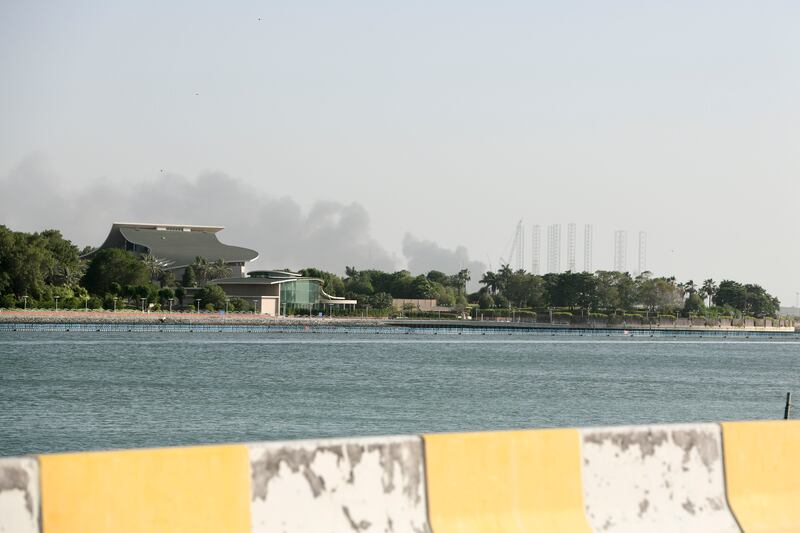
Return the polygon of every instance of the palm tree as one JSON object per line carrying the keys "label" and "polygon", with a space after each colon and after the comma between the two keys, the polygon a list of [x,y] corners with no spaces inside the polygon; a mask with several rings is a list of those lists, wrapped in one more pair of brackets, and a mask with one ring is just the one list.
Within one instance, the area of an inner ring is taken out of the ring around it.
{"label": "palm tree", "polygon": [[146,253],[140,258],[145,265],[150,274],[152,280],[157,280],[164,272],[165,267],[171,262],[164,259],[159,258],[150,253]]}
{"label": "palm tree", "polygon": [[713,279],[709,278],[709,279],[704,280],[703,284],[700,290],[700,292],[703,298],[708,300],[708,304],[710,307],[713,303],[714,297],[717,292],[717,286]]}
{"label": "palm tree", "polygon": [[209,280],[209,265],[206,259],[198,256],[192,265],[194,271],[198,282],[204,283]]}
{"label": "palm tree", "polygon": [[499,282],[497,274],[491,271],[486,271],[488,272],[484,273],[479,283],[485,285],[492,295],[496,294],[498,287],[498,282]]}
{"label": "palm tree", "polygon": [[692,280],[690,280],[683,284],[683,287],[685,290],[690,296],[697,292],[696,283]]}
{"label": "palm tree", "polygon": [[513,275],[513,270],[511,269],[509,264],[503,264],[497,274],[498,280],[498,289],[502,292],[506,287],[509,281]]}
{"label": "palm tree", "polygon": [[224,259],[220,258],[219,259],[207,266],[207,270],[208,280],[210,280],[228,277],[232,274],[232,268],[224,262]]}
{"label": "palm tree", "polygon": [[462,269],[456,274],[451,277],[451,283],[455,285],[458,288],[459,292],[463,290],[464,294],[466,294],[466,283],[471,279],[469,269]]}

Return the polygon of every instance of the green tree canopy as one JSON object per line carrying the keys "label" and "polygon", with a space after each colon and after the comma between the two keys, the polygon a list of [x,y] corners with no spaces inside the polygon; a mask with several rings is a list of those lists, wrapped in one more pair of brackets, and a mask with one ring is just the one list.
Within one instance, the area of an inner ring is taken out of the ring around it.
{"label": "green tree canopy", "polygon": [[213,283],[209,283],[197,292],[196,299],[201,299],[201,305],[204,307],[210,305],[217,309],[224,309],[227,296],[221,287]]}
{"label": "green tree canopy", "polygon": [[150,284],[150,273],[145,265],[133,254],[124,250],[113,248],[105,248],[95,254],[90,263],[83,280],[83,284],[91,294],[101,296],[112,291],[112,284],[117,283],[124,286],[145,286]]}

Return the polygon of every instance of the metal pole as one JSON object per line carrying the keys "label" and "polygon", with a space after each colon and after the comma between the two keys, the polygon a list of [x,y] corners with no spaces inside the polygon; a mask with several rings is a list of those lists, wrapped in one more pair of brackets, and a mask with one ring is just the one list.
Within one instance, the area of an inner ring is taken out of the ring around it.
{"label": "metal pole", "polygon": [[54,298],[55,300],[55,310],[57,313],[58,309],[58,302],[59,296],[55,296]]}
{"label": "metal pole", "polygon": [[26,295],[27,296],[23,296],[24,304],[24,310],[27,310],[27,302],[28,296]]}
{"label": "metal pole", "polygon": [[201,299],[196,299],[197,311],[198,315],[200,311],[200,305]]}
{"label": "metal pole", "polygon": [[88,312],[88,305],[89,297],[85,297],[85,312]]}
{"label": "metal pole", "polygon": [[786,402],[784,414],[784,420],[788,420],[790,416],[791,400],[791,392],[788,392],[786,398]]}
{"label": "metal pole", "polygon": [[172,313],[172,310],[173,298],[169,298],[169,312]]}
{"label": "metal pole", "polygon": [[144,307],[146,299],[147,298],[140,298],[142,307],[142,311],[144,314],[145,310]]}

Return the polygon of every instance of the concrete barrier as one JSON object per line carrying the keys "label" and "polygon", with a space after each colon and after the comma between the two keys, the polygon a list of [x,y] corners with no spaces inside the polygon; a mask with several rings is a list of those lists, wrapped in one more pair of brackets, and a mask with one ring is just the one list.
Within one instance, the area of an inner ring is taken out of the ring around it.
{"label": "concrete barrier", "polygon": [[579,435],[576,429],[560,430],[519,431],[465,434],[437,434],[424,436],[428,490],[429,514],[433,531],[437,533],[464,532],[526,532],[530,531],[565,532],[591,531],[584,515],[581,492]]}
{"label": "concrete barrier", "polygon": [[249,454],[252,476],[252,500],[251,505],[252,531],[256,533],[289,532],[342,532],[365,531],[424,532],[430,530],[427,522],[424,463],[421,438],[412,436],[249,444]]}
{"label": "concrete barrier", "polygon": [[66,454],[0,459],[0,533],[158,532],[384,532],[435,533],[548,531],[671,532],[800,531],[800,422],[775,421],[715,424],[693,424],[540,430],[279,442]]}
{"label": "concrete barrier", "polygon": [[745,532],[791,532],[800,531],[800,421],[772,421],[768,422],[739,422],[722,424],[728,499],[732,509]]}
{"label": "concrete barrier", "polygon": [[63,533],[194,532],[213,532],[248,533],[250,529],[250,476],[247,447],[243,445],[217,446],[44,455],[40,456],[43,531]]}
{"label": "concrete barrier", "polygon": [[12,458],[4,459],[0,458],[0,532],[17,533],[35,533],[39,532],[40,510],[39,473],[38,461],[34,458]]}
{"label": "concrete barrier", "polygon": [[596,531],[622,532],[687,532],[707,533],[740,532],[739,528],[728,507],[726,499],[720,428],[715,424],[692,424],[582,429],[583,485],[587,518]]}

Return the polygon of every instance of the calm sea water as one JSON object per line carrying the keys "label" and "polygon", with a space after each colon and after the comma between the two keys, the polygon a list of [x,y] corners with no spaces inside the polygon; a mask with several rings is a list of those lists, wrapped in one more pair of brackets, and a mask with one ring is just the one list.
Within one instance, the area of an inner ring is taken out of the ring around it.
{"label": "calm sea water", "polygon": [[800,392],[800,339],[768,340],[701,339],[496,337],[286,334],[8,333],[0,333],[0,455],[76,450],[336,436],[615,424],[781,418],[786,391]]}

